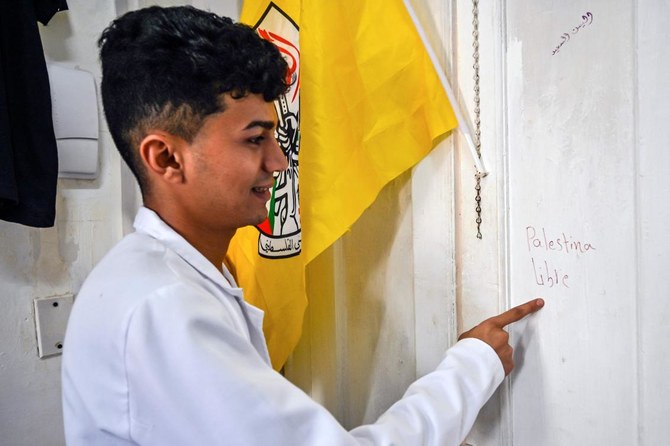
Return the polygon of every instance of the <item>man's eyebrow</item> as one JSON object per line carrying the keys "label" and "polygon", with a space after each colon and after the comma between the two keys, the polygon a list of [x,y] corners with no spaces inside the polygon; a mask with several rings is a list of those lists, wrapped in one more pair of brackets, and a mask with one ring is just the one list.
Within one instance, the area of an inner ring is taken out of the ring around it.
{"label": "man's eyebrow", "polygon": [[256,120],[255,121],[251,121],[244,129],[245,130],[251,129],[256,127],[260,127],[264,129],[270,130],[274,130],[276,126],[276,123],[272,121]]}

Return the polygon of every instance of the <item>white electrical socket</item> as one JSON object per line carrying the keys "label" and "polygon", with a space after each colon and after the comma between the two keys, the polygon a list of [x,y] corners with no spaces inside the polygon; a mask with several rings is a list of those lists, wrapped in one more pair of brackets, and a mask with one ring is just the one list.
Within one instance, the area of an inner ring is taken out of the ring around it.
{"label": "white electrical socket", "polygon": [[34,299],[35,318],[38,352],[38,357],[43,358],[62,353],[64,336],[68,320],[73,303],[73,295],[63,295]]}

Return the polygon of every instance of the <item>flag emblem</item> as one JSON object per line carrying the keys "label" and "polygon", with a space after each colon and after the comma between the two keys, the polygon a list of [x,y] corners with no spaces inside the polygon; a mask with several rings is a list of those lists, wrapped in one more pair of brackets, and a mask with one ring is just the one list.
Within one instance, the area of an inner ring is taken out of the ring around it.
{"label": "flag emblem", "polygon": [[267,258],[285,258],[300,254],[302,242],[299,199],[299,164],[298,160],[300,141],[299,124],[300,120],[299,105],[300,73],[299,29],[289,16],[271,2],[254,28],[261,37],[273,43],[278,49],[288,63],[287,79],[290,86],[289,90],[274,103],[278,118],[277,139],[288,161],[288,169],[276,177],[271,199],[268,204],[268,218],[256,227],[259,231],[258,244],[258,255]]}

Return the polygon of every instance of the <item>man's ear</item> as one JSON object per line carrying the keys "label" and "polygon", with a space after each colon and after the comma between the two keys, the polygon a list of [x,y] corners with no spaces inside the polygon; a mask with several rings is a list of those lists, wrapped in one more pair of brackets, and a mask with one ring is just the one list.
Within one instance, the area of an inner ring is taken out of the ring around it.
{"label": "man's ear", "polygon": [[179,139],[172,135],[160,132],[154,132],[148,134],[141,142],[139,150],[140,155],[149,176],[158,176],[164,181],[172,183],[180,183],[184,181],[184,160]]}

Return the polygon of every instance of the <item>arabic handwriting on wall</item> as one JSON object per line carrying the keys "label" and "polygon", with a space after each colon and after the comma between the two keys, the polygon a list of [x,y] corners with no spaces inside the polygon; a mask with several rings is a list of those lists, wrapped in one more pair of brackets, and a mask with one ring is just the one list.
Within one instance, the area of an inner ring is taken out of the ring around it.
{"label": "arabic handwriting on wall", "polygon": [[567,43],[571,39],[571,35],[575,35],[582,29],[592,24],[593,22],[593,14],[590,12],[586,12],[582,17],[582,22],[578,25],[573,28],[570,32],[566,32],[561,35],[561,42],[553,49],[552,56],[558,53],[563,45]]}

